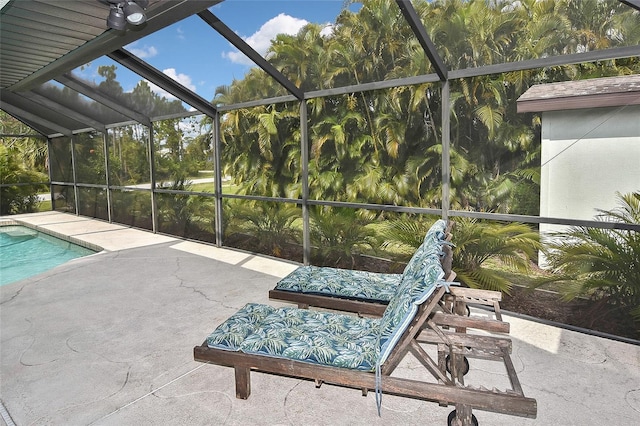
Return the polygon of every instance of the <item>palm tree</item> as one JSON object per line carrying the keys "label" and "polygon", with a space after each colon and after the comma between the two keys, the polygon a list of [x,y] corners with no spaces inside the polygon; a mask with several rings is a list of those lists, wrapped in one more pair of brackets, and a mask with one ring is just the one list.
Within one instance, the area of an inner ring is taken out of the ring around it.
{"label": "palm tree", "polygon": [[312,23],[303,27],[296,36],[281,34],[277,35],[269,49],[267,55],[268,61],[278,69],[281,73],[302,90],[308,91],[324,89],[328,83],[326,77],[329,72],[330,55],[327,54],[330,35],[322,35],[323,27]]}
{"label": "palm tree", "polygon": [[[312,198],[432,207],[440,204],[442,101],[438,84],[426,84],[306,100],[309,112],[310,160],[310,189]],[[634,58],[611,63],[569,66],[452,80],[451,89],[452,118],[450,155],[452,208],[511,213],[537,213],[517,203],[521,188],[526,187],[526,199],[535,200],[539,167],[539,116],[516,113],[515,100],[533,83],[640,71],[640,61]],[[602,47],[634,43],[640,35],[632,11],[621,9],[617,2],[589,0],[586,8],[603,14],[582,13],[577,0],[525,0],[518,2],[444,0],[437,2],[415,2],[416,10],[449,69],[455,69],[544,57]],[[294,36],[278,35],[266,58],[289,79],[306,91],[422,74],[432,71],[425,54],[403,19],[396,5],[385,0],[365,0],[357,13],[344,8],[330,33],[321,33],[322,27],[310,23]],[[222,116],[223,162],[224,172],[245,185],[244,192],[268,195],[299,195],[300,146],[296,104],[229,111]],[[254,68],[242,79],[218,90],[215,102],[229,104],[282,94],[282,88],[263,72]]]}
{"label": "palm tree", "polygon": [[316,248],[318,261],[322,264],[332,266],[346,266],[354,269],[356,262],[356,255],[363,253],[363,249],[377,249],[377,244],[374,231],[367,226],[370,222],[360,214],[357,210],[348,208],[318,207],[310,210],[311,218],[311,242]]}
{"label": "palm tree", "polygon": [[[0,110],[0,132],[3,136],[0,139],[0,143],[9,149],[17,158],[24,168],[41,172],[46,172],[47,152],[47,145],[44,139],[40,138],[33,130],[4,112]],[[20,135],[30,135],[31,134],[36,137],[17,136]]]}
{"label": "palm tree", "polygon": [[228,203],[226,211],[227,225],[226,232],[229,236],[244,237],[243,248],[279,257],[283,256],[288,245],[296,243],[300,240],[299,230],[294,223],[301,218],[301,212],[295,207],[278,203],[252,202],[240,202]]}
{"label": "palm tree", "polygon": [[[508,293],[513,285],[500,274],[486,264],[487,260],[498,261],[511,270],[527,273],[530,269],[530,261],[541,247],[538,238],[538,234],[527,225],[515,223],[504,224],[498,223],[481,222],[475,219],[457,218],[454,224],[452,241],[454,245],[453,268],[457,274],[457,279],[469,287],[500,291]],[[401,219],[390,221],[380,234],[385,239],[381,247],[392,247],[410,256],[420,245],[433,220],[408,216]]]}
{"label": "palm tree", "polygon": [[421,215],[407,215],[406,217],[386,222],[384,227],[380,230],[380,236],[383,240],[381,247],[388,248],[401,253],[406,261],[413,255],[418,247],[423,243],[426,232],[432,226],[435,221],[434,219],[426,218]]}
{"label": "palm tree", "polygon": [[457,279],[469,287],[500,291],[509,294],[512,284],[494,269],[488,268],[485,262],[491,259],[499,261],[509,269],[522,273],[529,273],[531,259],[535,257],[538,250],[542,248],[539,241],[539,234],[527,225],[518,223],[497,223],[483,222],[476,219],[461,218],[456,220],[453,234],[454,252],[453,268],[457,274]]}
{"label": "palm tree", "polygon": [[[536,282],[536,287],[553,281],[562,284],[561,292],[567,301],[579,296],[584,296],[610,304],[623,311],[630,312],[640,323],[640,232],[622,229],[591,228],[581,227],[571,227],[568,231],[554,234],[550,238],[545,253],[553,276]],[[640,223],[640,192],[623,194],[618,193],[620,207],[612,210],[599,210],[598,220],[636,225]]]}

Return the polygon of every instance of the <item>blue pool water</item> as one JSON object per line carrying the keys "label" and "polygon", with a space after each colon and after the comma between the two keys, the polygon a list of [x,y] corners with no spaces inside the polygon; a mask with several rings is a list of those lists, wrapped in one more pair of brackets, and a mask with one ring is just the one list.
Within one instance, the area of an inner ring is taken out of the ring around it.
{"label": "blue pool water", "polygon": [[46,271],[73,259],[95,253],[91,250],[32,229],[27,227],[15,225],[0,226],[0,285],[8,284]]}

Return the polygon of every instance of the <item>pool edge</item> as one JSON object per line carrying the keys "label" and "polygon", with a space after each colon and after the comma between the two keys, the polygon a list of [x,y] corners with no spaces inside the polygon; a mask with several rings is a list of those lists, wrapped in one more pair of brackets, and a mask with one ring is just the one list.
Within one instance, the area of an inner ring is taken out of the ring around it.
{"label": "pool edge", "polygon": [[2,218],[0,221],[0,227],[5,226],[17,225],[18,226],[23,226],[37,231],[60,239],[80,246],[95,252],[94,254],[108,251],[100,246],[77,238],[50,230],[40,226],[14,219],[8,219]]}

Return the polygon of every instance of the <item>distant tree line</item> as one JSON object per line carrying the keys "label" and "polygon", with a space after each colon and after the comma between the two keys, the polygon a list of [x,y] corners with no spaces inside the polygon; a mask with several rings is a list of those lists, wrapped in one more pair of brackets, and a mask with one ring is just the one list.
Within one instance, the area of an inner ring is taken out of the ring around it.
{"label": "distant tree line", "polygon": [[[374,203],[439,207],[441,202],[441,128],[442,102],[439,82],[309,100],[310,198]],[[451,81],[451,141],[451,196],[453,208],[525,214],[539,214],[540,116],[516,113],[516,99],[533,84],[639,73],[640,61],[636,58],[562,66],[462,79]],[[636,44],[640,43],[639,13],[617,1],[583,0],[464,1],[445,0],[412,2],[448,68],[454,70]],[[319,24],[308,24],[296,35],[278,35],[272,44],[266,58],[304,92],[426,74],[435,72],[395,3],[387,0],[365,0],[357,13],[344,8],[327,36]],[[301,196],[298,104],[276,104],[227,112],[221,122],[223,174],[231,176],[249,194],[292,197]],[[223,105],[287,94],[268,74],[254,68],[245,77],[217,90],[215,101]]]}

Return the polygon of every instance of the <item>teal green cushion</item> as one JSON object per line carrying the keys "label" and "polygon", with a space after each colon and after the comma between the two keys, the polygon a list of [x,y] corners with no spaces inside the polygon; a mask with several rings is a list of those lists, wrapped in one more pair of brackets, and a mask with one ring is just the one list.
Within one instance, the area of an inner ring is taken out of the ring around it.
{"label": "teal green cushion", "polygon": [[387,358],[415,316],[419,305],[425,302],[433,293],[445,276],[437,256],[428,256],[424,261],[421,268],[416,268],[413,276],[405,275],[396,294],[389,303],[380,321],[380,334],[379,338],[380,352],[378,361],[381,365]]}
{"label": "teal green cushion", "polygon": [[292,308],[274,308],[266,305],[248,304],[218,327],[207,339],[208,347],[296,360],[316,364],[368,371],[373,371],[378,354],[379,320],[327,312],[322,312]]}
{"label": "teal green cushion", "polygon": [[301,266],[277,283],[276,289],[314,294],[329,295],[375,302],[389,302],[402,278],[401,274],[388,274],[354,270],[348,270],[336,268],[311,266]]}
{"label": "teal green cushion", "polygon": [[446,237],[446,231],[447,223],[444,219],[439,219],[432,225],[425,235],[424,241],[444,241]]}
{"label": "teal green cushion", "polygon": [[422,244],[416,251],[406,266],[402,275],[398,274],[387,274],[325,267],[305,266],[300,267],[278,282],[276,286],[277,290],[334,296],[376,302],[388,303],[394,295],[404,275],[414,276],[420,270],[425,259],[429,256],[442,254],[441,242],[445,236],[446,224],[445,220],[438,220],[430,228],[426,234]]}
{"label": "teal green cushion", "polygon": [[407,274],[412,275],[421,268],[425,258],[431,255],[435,255],[439,256],[442,252],[441,244],[445,237],[446,221],[440,219],[435,222],[426,233],[423,241],[407,264],[404,270],[403,275]]}
{"label": "teal green cushion", "polygon": [[301,266],[296,269],[289,274],[278,282],[275,289],[279,290],[297,292],[303,292],[306,285],[309,281],[314,267],[310,266]]}
{"label": "teal green cushion", "polygon": [[208,336],[207,340],[208,346],[224,348],[231,350],[239,350],[247,336],[253,333],[256,327],[259,327],[266,317],[275,309],[267,305],[257,304],[247,304],[244,308],[237,312],[216,328],[215,331]]}

